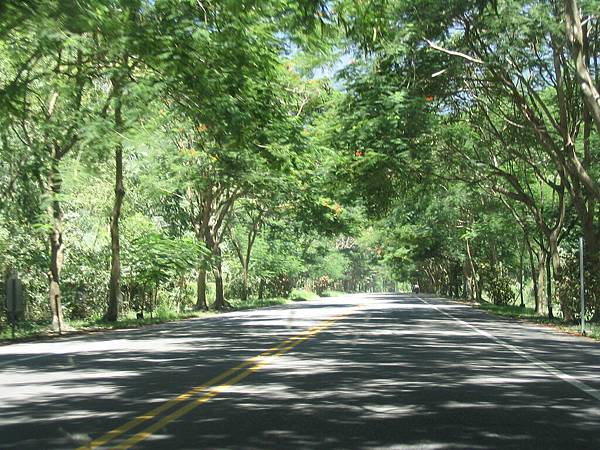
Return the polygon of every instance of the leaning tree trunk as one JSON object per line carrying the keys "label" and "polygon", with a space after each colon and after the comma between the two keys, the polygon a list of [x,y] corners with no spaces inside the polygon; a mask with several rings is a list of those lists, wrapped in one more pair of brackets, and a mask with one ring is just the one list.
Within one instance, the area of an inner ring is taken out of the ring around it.
{"label": "leaning tree trunk", "polygon": [[49,299],[50,309],[52,316],[52,328],[55,330],[60,330],[63,319],[61,300],[60,275],[63,266],[65,246],[63,240],[63,214],[58,196],[60,194],[61,184],[58,171],[54,162],[54,164],[49,176],[49,190],[52,197],[51,204],[49,208],[49,212],[52,218],[52,228],[49,236],[50,246],[50,269],[48,273],[49,283]]}
{"label": "leaning tree trunk", "polygon": [[587,35],[587,28],[583,27],[578,5],[576,0],[565,0],[565,17],[566,33],[567,39],[570,45],[577,76],[584,101],[588,107],[599,132],[600,130],[600,95],[596,87],[596,84],[587,66],[585,51]]}
{"label": "leaning tree trunk", "polygon": [[[120,235],[119,224],[123,200],[125,193],[123,178],[123,148],[120,141],[115,150],[115,161],[116,165],[115,176],[115,196],[110,226],[111,242],[111,269],[109,291],[108,306],[104,318],[109,321],[117,321],[122,300],[120,286],[121,276],[120,253]],[[115,126],[118,131],[123,130],[123,123],[120,96],[117,94],[115,110]]]}
{"label": "leaning tree trunk", "polygon": [[470,244],[468,240],[466,240],[466,251],[469,274],[468,282],[469,286],[469,295],[468,300],[473,300],[477,299],[479,302],[481,299],[480,293],[478,287],[478,275],[473,258]]}

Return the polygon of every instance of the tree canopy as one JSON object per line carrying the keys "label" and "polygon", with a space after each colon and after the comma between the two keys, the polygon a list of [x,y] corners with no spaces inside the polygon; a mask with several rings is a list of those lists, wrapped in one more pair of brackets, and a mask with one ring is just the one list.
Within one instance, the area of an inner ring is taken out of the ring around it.
{"label": "tree canopy", "polygon": [[577,273],[578,237],[584,237],[589,320],[600,320],[600,118],[599,71],[600,24],[594,0],[462,0],[443,3],[429,0],[270,0],[266,1],[90,0],[67,3],[56,0],[3,1],[0,7],[0,238],[2,282],[17,271],[25,284],[28,320],[50,321],[55,328],[65,320],[96,317],[111,321],[148,310],[227,309],[232,300],[296,295],[293,291],[363,291],[396,289],[417,283],[425,290],[504,304],[529,302],[539,314],[557,315],[571,322],[579,319]]}

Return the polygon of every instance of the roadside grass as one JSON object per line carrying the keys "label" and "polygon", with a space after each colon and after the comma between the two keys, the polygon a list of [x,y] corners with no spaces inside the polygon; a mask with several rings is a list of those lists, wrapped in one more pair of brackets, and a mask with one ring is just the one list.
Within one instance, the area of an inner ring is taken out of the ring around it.
{"label": "roadside grass", "polygon": [[[83,320],[65,320],[63,327],[63,335],[97,331],[133,328],[179,320],[194,318],[205,317],[216,314],[215,312],[191,311],[179,312],[164,310],[158,310],[150,314],[146,312],[144,319],[137,319],[134,312],[126,313],[122,318],[115,322],[110,322],[102,319],[102,317],[93,317]],[[32,340],[60,335],[57,331],[52,330],[50,324],[46,321],[21,321],[16,323],[15,332],[15,340],[12,339],[12,329],[10,324],[4,324],[0,330],[0,344],[3,343]]]}
{"label": "roadside grass", "polygon": [[299,301],[303,301],[314,300],[320,298],[319,295],[318,295],[313,292],[306,290],[297,289],[293,289],[290,294],[289,298],[293,301],[295,302]]}
{"label": "roadside grass", "polygon": [[534,320],[535,319],[543,319],[545,318],[536,314],[534,309],[527,307],[522,308],[522,307],[515,305],[496,305],[492,303],[483,302],[477,306],[478,309],[482,309],[494,314],[507,317],[518,318],[525,318]]}
{"label": "roadside grass", "polygon": [[229,304],[231,305],[233,310],[243,310],[256,309],[273,306],[282,305],[286,304],[291,302],[290,299],[281,298],[281,297],[276,298],[272,298],[260,299],[251,297],[246,300],[236,299],[232,299],[228,300]]}
{"label": "roadside grass", "polygon": [[[34,321],[29,321],[25,322],[18,322],[15,327],[15,340],[20,340],[31,337],[41,336],[49,332],[50,328],[47,321],[40,322]],[[0,343],[7,341],[12,341],[12,328],[10,323],[3,323],[0,327]]]}
{"label": "roadside grass", "polygon": [[329,290],[325,290],[321,295],[321,297],[337,297],[341,296],[346,295],[346,293],[341,291]]}
{"label": "roadside grass", "polygon": [[[574,334],[581,335],[581,330],[580,325],[568,323],[559,318],[549,319],[548,317],[537,314],[534,309],[527,307],[522,308],[516,305],[495,305],[491,303],[483,302],[475,307],[499,316],[507,317],[524,320],[536,323],[541,325],[550,326],[569,334]],[[585,327],[586,331],[586,336],[600,341],[600,324],[594,323],[586,323]]]}
{"label": "roadside grass", "polygon": [[[98,331],[134,328],[186,319],[206,317],[220,313],[216,311],[196,311],[192,310],[180,312],[159,308],[151,314],[146,310],[144,319],[137,319],[135,312],[128,312],[116,322],[110,322],[103,320],[101,316],[93,317],[83,320],[65,320],[62,335],[68,335],[86,333]],[[0,322],[0,344],[5,344],[35,340],[53,337],[59,335],[58,331],[53,331],[47,321],[19,321],[15,328],[15,339],[12,338],[12,330],[10,324],[5,322]],[[238,299],[227,300],[231,306],[231,310],[236,311],[256,309],[294,303],[292,302],[314,300],[321,298],[311,291],[293,289],[288,299],[282,297],[261,299],[251,298],[245,301]],[[343,295],[334,291],[330,291],[331,296]]]}
{"label": "roadside grass", "polygon": [[86,320],[72,320],[67,323],[74,329],[85,331],[108,330],[115,329],[132,328],[178,320],[205,317],[216,314],[215,312],[207,311],[187,311],[179,312],[163,309],[159,309],[151,313],[145,312],[144,319],[137,319],[134,312],[129,312],[119,320],[115,322],[104,321],[102,317],[91,318]]}

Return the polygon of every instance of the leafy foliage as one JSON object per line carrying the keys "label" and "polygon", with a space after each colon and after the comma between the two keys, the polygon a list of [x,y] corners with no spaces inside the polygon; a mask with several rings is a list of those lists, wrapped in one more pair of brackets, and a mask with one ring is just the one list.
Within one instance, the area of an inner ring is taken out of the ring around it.
{"label": "leafy foliage", "polygon": [[[125,314],[145,310],[163,314],[193,308],[226,308],[234,297],[266,304],[265,297],[292,297],[301,290],[332,291],[386,290],[396,281],[409,285],[416,282],[425,290],[508,305],[517,293],[540,314],[554,315],[553,305],[568,322],[577,319],[577,237],[585,236],[589,319],[600,320],[600,278],[594,269],[600,260],[599,117],[592,101],[599,77],[600,24],[592,1],[581,1],[577,12],[543,1],[458,0],[444,4],[428,0],[289,0],[198,2],[183,0],[84,0],[67,5],[56,0],[29,0],[1,3],[0,54],[0,271],[19,271],[26,287],[29,319],[59,318],[62,308],[67,319],[101,316],[110,288],[122,274]],[[107,228],[115,194],[123,194],[115,177],[121,170],[122,155],[124,194],[121,214]],[[573,14],[583,14],[585,45],[577,46],[570,31]]]}

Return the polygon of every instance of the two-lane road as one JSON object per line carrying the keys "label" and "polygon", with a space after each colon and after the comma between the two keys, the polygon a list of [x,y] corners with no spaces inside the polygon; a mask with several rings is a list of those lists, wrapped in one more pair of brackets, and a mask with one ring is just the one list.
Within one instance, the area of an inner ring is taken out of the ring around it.
{"label": "two-lane road", "polygon": [[134,330],[127,330],[0,347],[0,449],[124,448],[189,449],[212,448],[405,448],[409,449],[478,448],[600,449],[600,345],[589,340],[496,318],[466,306],[434,297],[384,294],[348,296],[256,311],[230,313],[207,319],[186,321]]}

